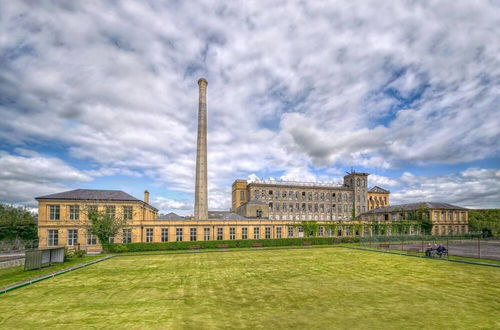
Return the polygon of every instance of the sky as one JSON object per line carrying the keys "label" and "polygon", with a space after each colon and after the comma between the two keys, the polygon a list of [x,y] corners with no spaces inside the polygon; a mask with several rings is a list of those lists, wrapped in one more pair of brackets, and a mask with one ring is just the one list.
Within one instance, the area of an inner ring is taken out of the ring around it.
{"label": "sky", "polygon": [[164,213],[192,214],[198,102],[198,78],[208,79],[208,149],[209,209],[226,210],[231,206],[231,185],[234,180],[257,177],[301,181],[340,181],[347,170],[369,172],[369,186],[377,185],[391,191],[391,204],[424,201],[446,202],[472,208],[499,208],[500,200],[500,1],[483,1],[297,1],[0,1],[0,202],[36,207],[35,197],[73,189],[119,189],[141,199],[146,188],[151,194],[151,203]]}

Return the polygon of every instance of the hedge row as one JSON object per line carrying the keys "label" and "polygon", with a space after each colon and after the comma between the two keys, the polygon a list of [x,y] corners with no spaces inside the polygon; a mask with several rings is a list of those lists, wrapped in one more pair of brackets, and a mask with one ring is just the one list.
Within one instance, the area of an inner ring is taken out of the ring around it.
{"label": "hedge row", "polygon": [[272,239],[250,240],[228,240],[206,241],[192,241],[153,243],[140,243],[118,244],[111,244],[108,248],[109,252],[117,253],[128,252],[156,251],[171,250],[188,250],[190,246],[196,245],[200,247],[200,249],[216,249],[220,245],[224,244],[231,248],[247,248],[252,247],[253,243],[260,243],[264,247],[295,246],[302,246],[304,241],[310,242],[314,245],[324,245],[359,242],[359,238],[355,237],[312,237],[308,238],[294,238]]}

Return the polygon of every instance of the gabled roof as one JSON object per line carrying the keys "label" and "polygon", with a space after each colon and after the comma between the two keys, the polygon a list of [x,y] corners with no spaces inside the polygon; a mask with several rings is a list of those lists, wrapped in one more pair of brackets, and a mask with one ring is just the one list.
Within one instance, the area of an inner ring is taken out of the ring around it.
{"label": "gabled roof", "polygon": [[69,191],[42,196],[34,198],[37,200],[68,200],[109,201],[126,201],[141,202],[151,207],[156,210],[156,208],[122,191],[118,190],[109,190],[87,189],[76,189]]}
{"label": "gabled roof", "polygon": [[159,216],[157,220],[185,220],[186,218],[177,214],[173,212],[171,212],[167,214],[163,214]]}
{"label": "gabled roof", "polygon": [[378,186],[373,186],[375,187],[370,188],[368,192],[379,193],[390,193],[390,191],[384,189]]}
{"label": "gabled roof", "polygon": [[432,202],[422,202],[418,203],[414,203],[395,205],[373,209],[362,214],[369,214],[386,213],[402,211],[412,211],[420,209],[422,207],[426,209],[454,210],[468,210],[462,207],[446,203]]}

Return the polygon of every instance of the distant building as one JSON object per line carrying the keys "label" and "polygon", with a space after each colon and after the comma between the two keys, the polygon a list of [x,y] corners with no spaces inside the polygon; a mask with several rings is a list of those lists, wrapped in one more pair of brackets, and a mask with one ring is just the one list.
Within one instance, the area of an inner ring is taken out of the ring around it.
{"label": "distant building", "polygon": [[375,186],[368,190],[368,210],[376,209],[376,208],[388,206],[390,205],[389,196],[390,198],[390,192],[378,186]]}
{"label": "distant building", "polygon": [[426,202],[415,203],[396,205],[374,209],[360,215],[360,220],[371,221],[390,221],[392,222],[400,220],[417,220],[417,216],[421,219],[429,219],[433,224],[432,235],[450,235],[463,234],[468,232],[468,209],[458,206],[446,203]]}
{"label": "distant building", "polygon": [[[352,219],[353,211],[355,216],[368,210],[368,201],[370,194],[367,188],[367,178],[369,174],[352,171],[345,176],[342,184],[315,182],[302,182],[267,180],[259,180],[251,182],[244,180],[235,180],[232,186],[232,211],[244,216],[255,215],[259,212],[265,213],[266,205],[269,220],[287,220],[296,221],[309,220],[324,221]],[[389,191],[384,190],[387,203]],[[251,204],[255,205],[259,201],[260,207],[250,207]]]}

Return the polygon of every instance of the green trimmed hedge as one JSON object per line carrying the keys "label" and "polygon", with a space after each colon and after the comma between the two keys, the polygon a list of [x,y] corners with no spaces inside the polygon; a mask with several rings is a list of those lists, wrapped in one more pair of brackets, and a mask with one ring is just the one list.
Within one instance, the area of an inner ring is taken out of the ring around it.
{"label": "green trimmed hedge", "polygon": [[263,247],[296,246],[302,246],[304,241],[308,241],[312,243],[312,245],[326,245],[344,243],[350,243],[359,242],[359,238],[355,237],[311,237],[307,238],[294,238],[272,239],[250,240],[228,240],[194,241],[190,241],[155,243],[140,243],[118,244],[111,244],[108,248],[109,252],[115,253],[130,252],[155,251],[174,250],[188,250],[189,246],[196,245],[200,246],[200,249],[216,249],[218,245],[225,244],[230,248],[251,248],[253,243],[261,243]]}

